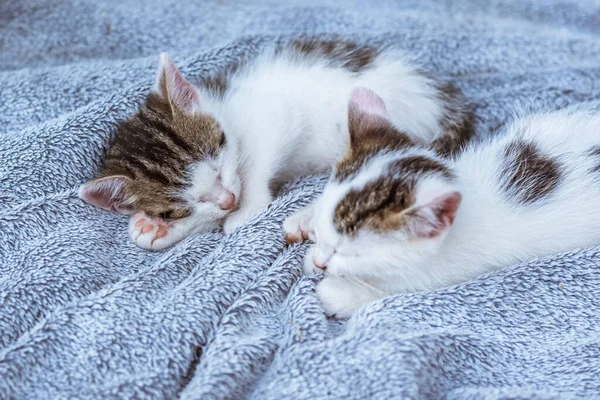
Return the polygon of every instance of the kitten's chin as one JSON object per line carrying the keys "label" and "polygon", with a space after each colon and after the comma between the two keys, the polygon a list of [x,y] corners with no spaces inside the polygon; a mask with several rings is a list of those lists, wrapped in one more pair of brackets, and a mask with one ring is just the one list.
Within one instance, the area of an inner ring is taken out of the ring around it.
{"label": "kitten's chin", "polygon": [[338,256],[331,260],[327,267],[327,273],[331,275],[356,278],[363,280],[375,280],[392,278],[397,275],[396,266],[389,268],[384,267],[385,261],[378,258],[374,258],[367,256],[342,257]]}

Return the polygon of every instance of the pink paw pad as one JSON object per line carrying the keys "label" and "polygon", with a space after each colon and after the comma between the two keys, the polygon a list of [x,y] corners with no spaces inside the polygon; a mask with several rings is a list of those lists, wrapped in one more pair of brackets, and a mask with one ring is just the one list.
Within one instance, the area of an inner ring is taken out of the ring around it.
{"label": "pink paw pad", "polygon": [[154,231],[154,225],[150,224],[146,224],[148,225],[143,226],[142,230],[141,228],[141,233],[144,234],[151,232],[153,229]]}
{"label": "pink paw pad", "polygon": [[155,239],[159,239],[164,237],[167,236],[168,232],[168,230],[164,228],[160,227],[162,228],[159,228],[155,236]]}

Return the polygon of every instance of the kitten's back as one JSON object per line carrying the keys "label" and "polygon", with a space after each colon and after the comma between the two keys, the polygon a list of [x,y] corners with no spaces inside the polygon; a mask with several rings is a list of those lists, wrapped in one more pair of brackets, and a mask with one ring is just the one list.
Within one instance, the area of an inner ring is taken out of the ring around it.
{"label": "kitten's back", "polygon": [[[325,172],[342,153],[347,140],[347,101],[353,88],[366,87],[378,94],[385,102],[390,119],[396,127],[422,143],[432,143],[437,152],[444,155],[456,154],[473,137],[472,116],[471,111],[460,91],[448,83],[441,83],[422,71],[420,66],[400,51],[392,48],[381,48],[344,41],[304,39],[292,42],[273,52],[266,51],[230,77],[228,90],[223,97],[224,105],[216,105],[215,113],[230,125],[224,129],[231,133],[238,132],[241,139],[249,142],[249,153],[281,154],[277,176],[284,180],[303,174]],[[265,143],[265,121],[269,122],[270,137]]]}
{"label": "kitten's back", "polygon": [[470,264],[484,272],[491,265],[507,265],[522,260],[588,246],[600,243],[600,232],[597,228],[600,221],[600,116],[583,111],[563,110],[520,118],[508,126],[505,132],[485,143],[472,145],[457,161],[454,165],[464,195],[462,204],[448,239],[447,247],[449,251],[439,256],[455,263],[466,254],[470,254]]}

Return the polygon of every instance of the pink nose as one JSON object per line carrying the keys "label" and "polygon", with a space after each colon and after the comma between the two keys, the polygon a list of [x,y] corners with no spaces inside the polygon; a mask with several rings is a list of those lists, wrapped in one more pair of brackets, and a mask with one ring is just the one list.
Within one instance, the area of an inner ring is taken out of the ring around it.
{"label": "pink nose", "polygon": [[321,269],[321,270],[325,270],[327,269],[326,262],[318,262],[321,260],[318,260],[314,255],[312,259],[312,260],[315,267]]}
{"label": "pink nose", "polygon": [[229,192],[225,192],[227,193],[222,194],[219,199],[219,207],[223,210],[228,210],[232,209],[235,205],[236,204],[235,199],[235,195]]}

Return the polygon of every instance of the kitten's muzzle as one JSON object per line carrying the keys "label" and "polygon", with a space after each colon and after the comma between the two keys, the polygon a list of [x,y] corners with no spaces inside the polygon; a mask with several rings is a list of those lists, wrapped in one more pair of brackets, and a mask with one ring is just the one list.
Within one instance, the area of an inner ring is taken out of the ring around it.
{"label": "kitten's muzzle", "polygon": [[315,267],[324,271],[327,269],[327,264],[335,252],[335,249],[322,249],[318,246],[313,252],[312,261]]}
{"label": "kitten's muzzle", "polygon": [[235,195],[229,191],[222,187],[217,187],[219,188],[214,188],[212,193],[208,195],[204,196],[200,196],[197,201],[201,203],[206,202],[212,203],[220,208],[220,209],[225,211],[232,210],[237,206],[237,200]]}
{"label": "kitten's muzzle", "polygon": [[313,259],[312,260],[315,267],[324,271],[328,268],[327,267],[325,264],[321,264],[318,260],[317,261],[313,255]]}
{"label": "kitten's muzzle", "polygon": [[236,205],[236,199],[235,195],[227,191],[224,191],[218,196],[217,203],[219,207],[223,210],[229,210],[233,209]]}

